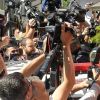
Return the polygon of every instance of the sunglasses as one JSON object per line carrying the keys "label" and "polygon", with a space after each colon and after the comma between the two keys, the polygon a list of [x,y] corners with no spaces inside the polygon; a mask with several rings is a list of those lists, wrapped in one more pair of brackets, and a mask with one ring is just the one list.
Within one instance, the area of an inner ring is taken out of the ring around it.
{"label": "sunglasses", "polygon": [[11,51],[11,53],[14,53],[19,52],[19,49],[18,49]]}

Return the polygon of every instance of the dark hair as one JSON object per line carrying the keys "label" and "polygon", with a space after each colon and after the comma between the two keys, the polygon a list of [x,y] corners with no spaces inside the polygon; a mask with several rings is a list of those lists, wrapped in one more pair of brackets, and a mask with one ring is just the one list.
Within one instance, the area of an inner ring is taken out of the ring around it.
{"label": "dark hair", "polygon": [[97,19],[98,19],[100,15],[100,11],[97,15]]}
{"label": "dark hair", "polygon": [[3,77],[0,81],[0,96],[1,100],[25,100],[25,98],[28,88],[28,86],[25,82],[25,80],[22,74],[17,72],[15,72],[15,73],[7,75],[8,76]]}
{"label": "dark hair", "polygon": [[3,76],[4,78],[5,73],[5,69],[4,68],[0,74],[0,80]]}

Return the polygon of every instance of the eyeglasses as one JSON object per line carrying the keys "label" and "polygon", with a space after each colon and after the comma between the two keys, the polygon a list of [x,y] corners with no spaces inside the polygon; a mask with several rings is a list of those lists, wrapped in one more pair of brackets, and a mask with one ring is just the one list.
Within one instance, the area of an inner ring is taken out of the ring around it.
{"label": "eyeglasses", "polygon": [[11,53],[15,53],[20,51],[18,50],[17,48],[16,50],[12,50]]}

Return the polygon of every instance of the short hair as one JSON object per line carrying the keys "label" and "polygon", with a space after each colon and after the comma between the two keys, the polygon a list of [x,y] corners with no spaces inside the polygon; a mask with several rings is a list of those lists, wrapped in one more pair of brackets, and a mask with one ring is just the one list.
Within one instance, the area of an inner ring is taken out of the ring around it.
{"label": "short hair", "polygon": [[0,80],[0,99],[3,100],[25,100],[25,98],[27,91],[29,87],[28,86],[25,82],[24,76],[20,73],[19,72],[15,72],[15,73],[10,74],[6,76],[1,79]]}
{"label": "short hair", "polygon": [[5,73],[6,73],[5,69],[2,69],[0,72],[0,80],[3,76],[4,78]]}
{"label": "short hair", "polygon": [[21,46],[26,46],[26,42],[27,38],[23,38],[20,43]]}
{"label": "short hair", "polygon": [[33,39],[27,38],[23,38],[20,43],[21,46],[26,46],[26,41],[28,40],[32,40],[33,42]]}

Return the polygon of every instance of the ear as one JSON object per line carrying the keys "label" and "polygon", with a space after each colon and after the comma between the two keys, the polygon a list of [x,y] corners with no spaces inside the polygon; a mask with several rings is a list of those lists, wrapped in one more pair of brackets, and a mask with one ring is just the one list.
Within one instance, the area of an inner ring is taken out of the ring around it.
{"label": "ear", "polygon": [[32,97],[32,100],[37,100],[35,96],[33,96],[32,87],[30,86],[28,90],[26,95],[25,100],[30,100]]}
{"label": "ear", "polygon": [[25,100],[30,100],[31,96],[30,86],[26,94]]}
{"label": "ear", "polygon": [[33,97],[32,96],[33,95],[30,95],[30,92],[27,92],[25,99],[26,100],[30,100],[31,98],[31,97],[33,98],[31,99],[33,100],[37,100],[36,97]]}
{"label": "ear", "polygon": [[29,90],[26,95],[25,100],[30,100]]}

